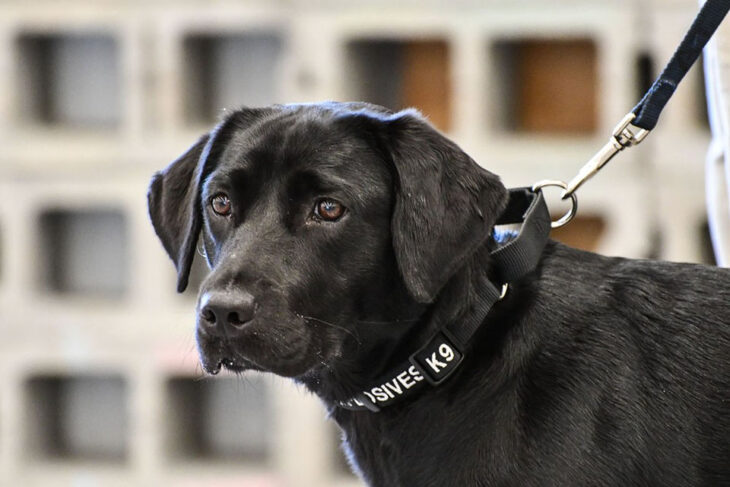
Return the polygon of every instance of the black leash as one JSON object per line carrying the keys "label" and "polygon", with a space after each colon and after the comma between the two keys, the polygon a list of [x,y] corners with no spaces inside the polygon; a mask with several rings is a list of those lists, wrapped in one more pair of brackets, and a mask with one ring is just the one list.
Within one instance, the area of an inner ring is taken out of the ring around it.
{"label": "black leash", "polygon": [[400,400],[421,389],[426,383],[436,387],[450,376],[463,360],[468,343],[478,329],[493,306],[505,295],[509,283],[516,281],[536,268],[548,239],[551,226],[550,216],[540,188],[511,188],[508,206],[495,224],[500,225],[523,223],[516,237],[491,252],[498,279],[497,284],[485,278],[470,314],[466,319],[448,324],[442,328],[423,346],[396,367],[359,393],[348,399],[336,402],[338,406],[350,410],[369,410],[375,412]]}
{"label": "black leash", "polygon": [[730,9],[730,0],[706,0],[684,38],[665,68],[641,100],[633,109],[615,128],[609,141],[579,172],[567,185],[563,194],[563,198],[570,196],[585,182],[593,176],[619,152],[625,148],[634,146],[641,142],[656,125],[661,112],[673,94],[682,79],[698,58],[704,47],[712,36]]}
{"label": "black leash", "polygon": [[661,112],[685,75],[698,58],[704,47],[712,36],[730,9],[730,0],[707,0],[698,14],[684,38],[661,74],[654,82],[642,99],[631,112],[637,117],[630,123],[635,126],[647,130],[652,130],[656,125]]}

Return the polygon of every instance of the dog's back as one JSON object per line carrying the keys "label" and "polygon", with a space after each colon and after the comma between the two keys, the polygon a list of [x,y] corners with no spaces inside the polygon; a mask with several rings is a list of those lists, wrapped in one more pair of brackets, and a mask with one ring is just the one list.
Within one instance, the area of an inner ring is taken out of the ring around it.
{"label": "dog's back", "polygon": [[582,419],[582,426],[573,429],[591,437],[588,443],[605,462],[606,475],[619,475],[623,469],[654,485],[730,485],[730,271],[706,266],[639,260],[607,258],[557,245],[546,255],[541,276],[535,287],[537,294],[534,313],[526,322],[530,326],[548,327],[556,330],[542,341],[544,349],[532,366],[533,372],[543,380],[553,395],[564,390],[563,399],[574,404],[556,404],[576,412],[573,417]]}

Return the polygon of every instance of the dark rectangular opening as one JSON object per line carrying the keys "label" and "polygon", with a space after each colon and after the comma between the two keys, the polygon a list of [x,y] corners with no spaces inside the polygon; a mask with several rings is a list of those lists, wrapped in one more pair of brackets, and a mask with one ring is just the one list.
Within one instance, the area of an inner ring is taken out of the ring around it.
{"label": "dark rectangular opening", "polygon": [[107,35],[85,34],[43,34],[23,33],[17,39],[18,87],[20,91],[18,113],[21,122],[44,125],[107,129],[117,127],[121,117],[121,82],[120,57],[115,39]]}
{"label": "dark rectangular opening", "polygon": [[198,460],[207,461],[267,463],[272,455],[273,425],[273,406],[268,388],[261,376],[250,374],[242,378],[225,377],[203,380],[186,377],[175,377],[168,380],[166,388],[168,400],[166,438],[167,448],[172,458],[178,460]]}
{"label": "dark rectangular opening", "polygon": [[189,34],[183,41],[184,65],[184,104],[186,120],[191,123],[208,123],[219,118],[224,109],[230,110],[245,106],[255,107],[269,105],[278,101],[279,94],[277,88],[283,43],[281,37],[274,33],[246,33],[229,35],[197,34]]}
{"label": "dark rectangular opening", "polygon": [[440,39],[398,40],[376,39],[352,40],[346,47],[347,65],[347,81],[348,97],[354,100],[372,103],[396,110],[411,107],[419,109],[437,127],[447,132],[451,125],[451,100],[452,96],[450,48],[447,42]]}
{"label": "dark rectangular opening", "polygon": [[495,77],[496,114],[491,114],[499,129],[509,132],[582,135],[595,132],[598,124],[598,83],[597,48],[591,39],[527,39],[500,40],[492,46],[494,63],[491,70]]}
{"label": "dark rectangular opening", "polygon": [[54,459],[105,462],[123,462],[127,457],[128,430],[127,387],[121,376],[68,376],[42,375],[29,378],[25,386],[26,438],[27,455],[36,459]]}
{"label": "dark rectangular opening", "polygon": [[40,231],[42,255],[39,261],[41,268],[40,276],[42,287],[49,291],[57,293],[87,295],[97,297],[118,297],[124,294],[128,287],[128,269],[129,265],[127,228],[124,216],[119,210],[54,210],[43,212],[40,217]]}

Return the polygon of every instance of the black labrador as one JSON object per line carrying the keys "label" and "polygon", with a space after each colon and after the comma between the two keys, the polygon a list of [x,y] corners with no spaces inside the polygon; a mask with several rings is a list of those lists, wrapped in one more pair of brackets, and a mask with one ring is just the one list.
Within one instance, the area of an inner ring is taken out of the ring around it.
{"label": "black labrador", "polygon": [[377,412],[347,410],[340,402],[363,390],[425,342],[440,324],[467,318],[483,277],[490,275],[495,221],[506,205],[507,192],[497,176],[485,170],[413,111],[395,113],[369,104],[333,102],[237,110],[153,179],[148,196],[152,224],[178,270],[178,290],[184,290],[199,239],[212,272],[201,285],[197,309],[197,342],[205,371],[257,369],[292,378],[319,396],[343,431],[344,445],[358,474],[371,486],[730,486],[730,272],[712,267],[604,257],[548,241],[536,269],[512,284],[508,294],[491,309],[468,346],[461,367],[447,380]]}

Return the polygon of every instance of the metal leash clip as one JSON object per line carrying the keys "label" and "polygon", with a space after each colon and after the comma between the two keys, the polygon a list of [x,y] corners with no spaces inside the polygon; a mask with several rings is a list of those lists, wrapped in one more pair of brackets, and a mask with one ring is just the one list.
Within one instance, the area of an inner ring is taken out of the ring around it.
{"label": "metal leash clip", "polygon": [[[576,194],[571,193],[571,194],[567,196],[571,198],[571,206],[567,213],[557,220],[551,222],[551,228],[553,229],[561,227],[567,224],[573,219],[577,212],[578,203]],[[563,190],[567,190],[567,185],[565,182],[558,180],[544,180],[534,184],[531,188],[533,192],[542,191],[543,188],[552,186],[562,188]]]}
{"label": "metal leash clip", "polygon": [[637,145],[644,140],[650,131],[642,128],[631,125],[631,123],[637,116],[631,111],[621,121],[615,128],[609,141],[583,166],[575,177],[569,182],[562,195],[562,199],[569,198],[584,183],[592,177],[604,166],[619,152],[625,148]]}

